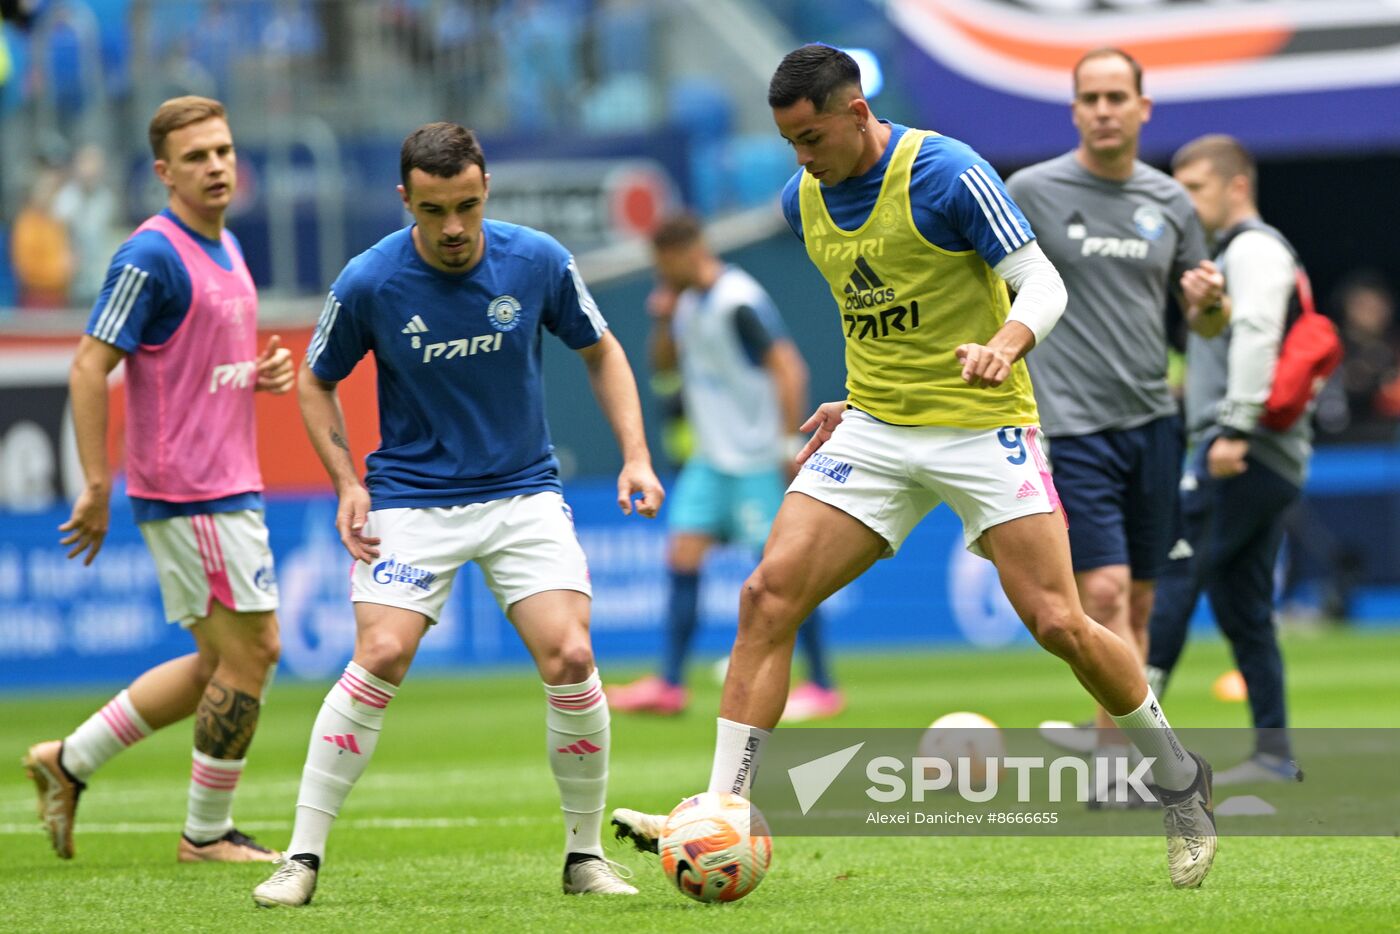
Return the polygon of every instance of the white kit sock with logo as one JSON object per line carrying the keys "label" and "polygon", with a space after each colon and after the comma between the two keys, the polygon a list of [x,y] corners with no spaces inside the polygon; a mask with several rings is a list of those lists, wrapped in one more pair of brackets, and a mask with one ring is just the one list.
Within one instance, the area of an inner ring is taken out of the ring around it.
{"label": "white kit sock with logo", "polygon": [[547,699],[546,724],[549,763],[558,788],[565,819],[565,852],[603,856],[600,836],[605,804],[610,743],[610,714],[596,668],[585,681],[576,684],[544,685]]}
{"label": "white kit sock with logo", "polygon": [[769,731],[717,717],[716,748],[708,790],[712,792],[733,792],[748,799],[764,745],[771,735]]}
{"label": "white kit sock with logo", "polygon": [[1115,722],[1145,756],[1153,758],[1152,775],[1161,787],[1173,791],[1181,791],[1189,787],[1195,779],[1198,769],[1195,761],[1185,751],[1165,717],[1153,691],[1149,688],[1143,702],[1136,710],[1121,716],[1111,716]]}
{"label": "white kit sock with logo", "polygon": [[323,860],[330,829],[344,801],[367,765],[379,738],[386,708],[399,687],[373,675],[352,660],[326,697],[314,725],[297,801],[295,827],[286,852],[290,856],[307,853]]}

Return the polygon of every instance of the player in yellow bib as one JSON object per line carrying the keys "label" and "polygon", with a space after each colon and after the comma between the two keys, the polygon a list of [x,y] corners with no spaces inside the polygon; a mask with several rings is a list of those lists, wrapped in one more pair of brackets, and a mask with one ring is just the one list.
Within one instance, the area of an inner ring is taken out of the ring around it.
{"label": "player in yellow bib", "polygon": [[[1085,615],[1076,592],[1064,517],[1039,444],[1036,408],[1023,358],[1050,330],[1066,306],[1063,284],[994,170],[962,142],[878,120],[861,94],[859,69],[848,54],[818,43],[786,55],[770,83],[768,104],[801,169],[784,191],[784,213],[833,291],[846,343],[848,399],[822,405],[802,428],[815,434],[797,458],[804,466],[789,489],[770,533],[762,561],[742,590],[738,632],[725,683],[709,790],[748,794],[765,744],[784,707],[796,632],[806,613],[882,558],[892,555],[923,516],[945,501],[962,520],[967,548],[993,561],[1010,602],[1040,644],[1068,664],[1080,682],[1153,762],[1165,819],[1170,876],[1176,886],[1199,886],[1210,868],[1216,845],[1207,765],[1178,742],[1128,645]],[[664,818],[618,808],[613,824],[642,849],[654,849]]]}

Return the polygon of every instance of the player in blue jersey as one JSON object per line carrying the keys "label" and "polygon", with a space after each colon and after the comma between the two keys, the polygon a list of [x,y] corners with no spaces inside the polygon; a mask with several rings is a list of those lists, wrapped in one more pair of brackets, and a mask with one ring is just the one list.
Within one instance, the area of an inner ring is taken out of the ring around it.
{"label": "player in blue jersey", "polygon": [[[696,432],[697,448],[683,468],[668,503],[668,564],[670,574],[665,653],[661,674],[606,689],[613,710],[677,715],[685,708],[684,665],[698,624],[701,568],[712,545],[722,540],[760,552],[796,466],[792,459],[803,439],[792,434],[806,413],[807,368],[764,288],[743,270],[718,258],[707,245],[699,219],[687,214],[668,219],[652,237],[659,282],[647,303],[653,318],[651,356],[658,373],[680,368],[686,416]],[[786,723],[834,716],[842,711],[845,698],[832,686],[821,638],[820,614],[815,610],[798,632],[807,660],[809,680],[793,689],[782,717]]]}
{"label": "player in blue jersey", "polygon": [[291,354],[272,337],[260,355],[256,346],[257,295],[236,239],[224,226],[224,215],[237,187],[237,159],[223,104],[190,95],[161,103],[147,128],[156,176],[169,192],[167,207],[143,223],[117,250],[71,367],[70,390],[75,434],[85,485],[61,529],[69,558],[97,559],[109,527],[112,480],[107,458],[108,374],[126,362],[126,484],[134,516],[157,569],[166,618],[189,631],[196,649],[144,672],[66,737],[32,745],[23,761],[38,790],[39,812],[57,856],[72,858],[76,803],[94,774],[116,755],[157,731],[194,715],[195,727],[187,814],[176,857],[182,862],[272,862],[278,855],[234,828],[233,797],[258,723],[264,689],[278,659],[277,590],[263,509],[254,424],[254,392],[290,392],[295,374]]}
{"label": "player in blue jersey", "polygon": [[[332,286],[302,369],[301,405],[308,432],[339,494],[337,529],[354,562],[351,582],[357,629],[355,655],[323,703],[313,729],[286,863],[253,893],[256,904],[296,906],[310,902],[333,820],[375,749],[387,705],[398,692],[421,640],[437,620],[460,566],[473,560],[538,665],[546,698],[547,753],[565,811],[565,893],[636,894],[603,858],[600,840],[610,742],[609,717],[589,638],[590,585],[587,565],[562,492],[544,411],[541,354],[546,329],[582,356],[596,397],[617,438],[624,462],[618,480],[618,507],[654,518],[665,496],[651,466],[633,372],[566,250],[549,236],[529,228],[483,219],[489,184],[483,153],[471,131],[451,123],[432,123],[409,134],[402,147],[400,195],[415,221],[351,261]],[[367,482],[362,485],[348,447],[335,387],[372,350],[377,364],[381,444],[368,458]]]}
{"label": "player in blue jersey", "polygon": [[[798,457],[805,464],[785,497],[759,566],[746,583],[721,706],[709,791],[748,794],[783,705],[796,629],[810,608],[896,550],[927,513],[945,501],[961,518],[967,548],[994,563],[1007,598],[1040,644],[1060,659],[1155,763],[1163,802],[1170,876],[1175,886],[1201,885],[1216,853],[1207,765],[1180,746],[1129,647],[1086,615],[1075,590],[1063,514],[1040,447],[1037,409],[1023,358],[1051,332],[1065,306],[1064,286],[993,169],[965,145],[934,133],[878,120],[862,95],[859,68],[849,54],[814,43],[787,54],[774,73],[767,97],[779,132],[793,148],[800,169],[784,197],[786,215],[831,290],[845,338],[848,399],[822,405],[802,428],[817,431]],[[654,848],[665,818],[619,807],[612,816],[619,833],[645,849]]]}

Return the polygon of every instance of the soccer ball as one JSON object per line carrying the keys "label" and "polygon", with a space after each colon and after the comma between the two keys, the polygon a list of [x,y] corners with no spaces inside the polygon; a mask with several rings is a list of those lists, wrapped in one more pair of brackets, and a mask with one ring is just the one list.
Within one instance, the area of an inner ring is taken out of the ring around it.
{"label": "soccer ball", "polygon": [[999,777],[1005,755],[1005,746],[1000,730],[994,722],[982,715],[970,712],[954,712],[939,717],[927,728],[919,743],[919,756],[942,758],[953,768],[955,784],[959,778],[958,771],[965,759],[971,786],[977,788],[985,787],[990,765],[989,760],[995,758],[995,768]]}
{"label": "soccer ball", "polygon": [[668,815],[658,847],[661,865],[668,879],[684,894],[700,902],[735,901],[744,897],[756,888],[770,868],[772,848],[768,828],[760,812],[741,796],[726,792],[705,792],[685,799]]}

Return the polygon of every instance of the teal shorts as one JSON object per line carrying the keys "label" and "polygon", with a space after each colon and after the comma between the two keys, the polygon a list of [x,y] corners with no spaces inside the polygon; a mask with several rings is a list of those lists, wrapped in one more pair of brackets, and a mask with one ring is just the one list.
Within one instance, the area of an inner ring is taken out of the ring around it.
{"label": "teal shorts", "polygon": [[725,474],[699,458],[692,458],[683,468],[667,503],[669,529],[674,533],[703,534],[720,541],[760,550],[766,541],[769,530],[787,489],[778,467],[745,474]]}

